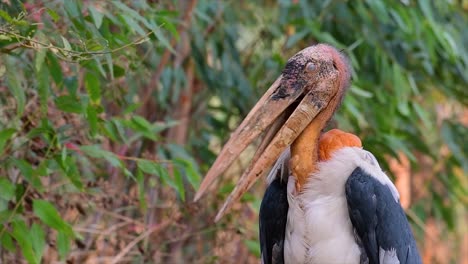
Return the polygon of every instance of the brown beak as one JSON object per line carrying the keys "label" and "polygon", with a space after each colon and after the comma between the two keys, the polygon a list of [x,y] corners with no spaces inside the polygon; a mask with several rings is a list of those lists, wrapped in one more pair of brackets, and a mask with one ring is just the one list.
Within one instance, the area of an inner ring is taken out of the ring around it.
{"label": "brown beak", "polygon": [[[231,207],[253,184],[257,179],[268,171],[283,151],[295,141],[302,134],[309,134],[309,138],[318,141],[320,133],[326,122],[330,119],[339,103],[349,80],[349,71],[346,61],[335,48],[322,44],[310,47],[298,53],[289,60],[283,73],[272,85],[253,108],[228,141],[205,177],[193,200],[198,201],[216,178],[226,170],[247,146],[263,132],[267,131],[248,169],[244,172],[236,186],[217,215],[215,221],[219,220]],[[293,150],[295,145],[299,148],[307,144],[294,144],[292,151],[292,162],[296,161],[296,165],[292,164],[293,175],[299,179],[299,183],[303,183],[306,176],[314,170],[317,158],[317,142],[309,142],[308,153]],[[316,64],[309,67],[311,61]],[[348,75],[344,78],[340,74]]]}

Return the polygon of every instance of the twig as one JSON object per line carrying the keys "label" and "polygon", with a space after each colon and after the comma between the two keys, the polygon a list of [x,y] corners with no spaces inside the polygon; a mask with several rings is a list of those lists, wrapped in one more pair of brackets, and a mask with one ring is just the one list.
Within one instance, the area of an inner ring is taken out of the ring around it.
{"label": "twig", "polygon": [[173,163],[173,161],[169,160],[155,159],[139,158],[135,157],[127,156],[118,155],[116,154],[117,157],[122,160],[140,161],[152,161],[158,163]]}
{"label": "twig", "polygon": [[101,212],[108,215],[121,220],[132,223],[137,225],[144,226],[145,226],[145,224],[134,219],[118,214],[111,211],[110,211],[103,209]]}
{"label": "twig", "polygon": [[94,229],[82,227],[74,227],[74,230],[78,232],[94,234],[103,236],[107,236],[111,235],[114,231],[127,225],[133,224],[130,222],[124,221],[126,222],[121,222],[113,225],[106,229],[102,230],[98,229]]}
{"label": "twig", "polygon": [[152,227],[148,230],[142,234],[140,235],[131,242],[116,256],[114,258],[111,262],[111,264],[115,264],[119,262],[135,245],[153,233],[165,228],[175,220],[171,219]]}
{"label": "twig", "polygon": [[3,224],[4,225],[2,229],[0,231],[0,237],[2,237],[7,228],[7,226],[11,221],[15,215],[19,207],[23,202],[26,196],[28,195],[31,188],[30,187],[29,183],[25,191],[19,200],[16,204],[8,218]]}
{"label": "twig", "polygon": [[105,51],[104,50],[98,51],[77,51],[56,46],[50,43],[46,43],[33,39],[23,36],[12,31],[6,30],[0,28],[0,33],[11,36],[15,37],[18,41],[20,46],[33,49],[37,49],[38,48],[28,43],[31,43],[41,47],[42,48],[46,48],[50,50],[56,50],[63,54],[70,56],[75,56],[79,58],[76,60],[71,60],[65,57],[60,55],[56,52],[53,52],[56,56],[65,61],[72,62],[77,62],[83,60],[88,60],[92,59],[92,56],[109,54],[114,53],[121,50],[133,45],[138,45],[148,40],[148,36],[154,32],[151,31],[136,40],[116,48]]}

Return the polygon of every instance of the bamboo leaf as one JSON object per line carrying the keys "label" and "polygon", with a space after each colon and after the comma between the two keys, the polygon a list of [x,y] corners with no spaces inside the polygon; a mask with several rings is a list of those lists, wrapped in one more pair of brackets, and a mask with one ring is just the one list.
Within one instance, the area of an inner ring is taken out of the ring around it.
{"label": "bamboo leaf", "polygon": [[31,242],[34,253],[36,263],[41,263],[41,261],[44,251],[46,242],[45,237],[45,233],[43,229],[38,224],[34,223],[33,222],[30,232]]}
{"label": "bamboo leaf", "polygon": [[88,8],[93,19],[95,26],[99,29],[101,27],[104,15],[99,11],[92,5],[91,4]]}
{"label": "bamboo leaf", "polygon": [[94,73],[88,72],[87,72],[85,76],[85,87],[92,102],[96,104],[100,104],[101,96],[101,89],[100,85],[101,85],[98,78]]}
{"label": "bamboo leaf", "polygon": [[38,199],[33,201],[33,211],[39,218],[43,222],[50,227],[56,230],[65,234],[69,238],[74,238],[74,234],[72,229],[69,224],[64,221],[60,216],[58,212],[55,208],[50,202],[43,200]]}
{"label": "bamboo leaf", "polygon": [[96,158],[101,158],[106,160],[112,165],[116,167],[120,167],[122,165],[121,162],[117,156],[113,153],[102,149],[100,146],[96,145],[92,145],[88,146],[81,146],[80,149],[83,152],[87,155]]}
{"label": "bamboo leaf", "polygon": [[59,254],[61,260],[65,260],[67,256],[70,251],[71,247],[70,246],[70,237],[64,232],[58,232],[57,239],[57,246]]}
{"label": "bamboo leaf", "polygon": [[[48,107],[49,89],[50,85],[49,80],[49,74],[48,67],[36,67],[36,72],[38,83],[38,91],[40,103],[41,111],[44,116],[45,114],[46,116]],[[45,51],[44,51],[42,60],[41,65],[44,63],[45,53]]]}
{"label": "bamboo leaf", "polygon": [[83,111],[83,106],[79,98],[74,97],[76,96],[67,95],[63,95],[65,96],[60,96],[55,99],[55,103],[58,109],[59,109],[65,112],[72,113],[82,113]]}
{"label": "bamboo leaf", "polygon": [[6,76],[7,80],[8,88],[14,97],[16,101],[17,107],[17,113],[19,117],[23,114],[26,100],[26,97],[22,86],[19,79],[20,75],[18,75],[18,69],[16,63],[10,56],[4,56],[6,65]]}
{"label": "bamboo leaf", "polygon": [[16,188],[14,184],[13,184],[5,177],[0,177],[0,198],[1,198],[8,201],[9,200],[15,197],[15,192]]}
{"label": "bamboo leaf", "polygon": [[13,229],[11,234],[12,236],[17,242],[25,259],[31,264],[33,264],[40,263],[36,261],[37,258],[33,249],[31,235],[24,221],[14,221],[12,225]]}
{"label": "bamboo leaf", "polygon": [[1,130],[0,133],[0,155],[4,150],[4,148],[7,141],[15,134],[16,130],[12,128],[6,128],[8,129]]}

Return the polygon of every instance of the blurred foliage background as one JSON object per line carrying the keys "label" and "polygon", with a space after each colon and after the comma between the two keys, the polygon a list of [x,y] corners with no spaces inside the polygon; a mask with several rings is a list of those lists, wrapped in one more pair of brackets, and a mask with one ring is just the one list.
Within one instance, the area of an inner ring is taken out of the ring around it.
{"label": "blurred foliage background", "polygon": [[233,263],[259,263],[257,215],[265,184],[259,182],[221,223],[213,224],[214,216],[249,159],[249,150],[200,203],[190,202],[201,179],[230,133],[279,74],[288,58],[301,49],[318,42],[331,43],[348,55],[353,67],[353,82],[341,108],[330,125],[355,133],[363,140],[364,147],[374,153],[385,169],[396,181],[425,263],[468,263],[467,205],[468,201],[468,95],[468,30],[468,1],[342,1],[338,0],[316,1],[289,0],[271,1],[220,1],[208,0],[36,1],[2,0],[0,7],[0,263]]}

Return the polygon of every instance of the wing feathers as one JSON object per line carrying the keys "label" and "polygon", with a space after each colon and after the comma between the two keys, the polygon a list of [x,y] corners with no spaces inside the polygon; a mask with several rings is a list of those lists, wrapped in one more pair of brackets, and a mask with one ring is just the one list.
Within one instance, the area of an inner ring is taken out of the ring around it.
{"label": "wing feathers", "polygon": [[280,264],[284,263],[284,246],[285,232],[289,207],[287,199],[287,177],[283,177],[284,171],[288,169],[281,163],[286,162],[281,158],[270,173],[275,175],[273,176],[268,176],[273,178],[264,195],[260,209],[260,226],[259,230],[262,259],[262,264]]}
{"label": "wing feathers", "polygon": [[395,199],[391,189],[377,180],[359,167],[357,167],[348,179],[346,183],[345,189],[350,219],[355,229],[361,240],[369,259],[370,263],[390,264],[397,263],[406,263],[411,264],[416,263],[421,263],[421,261],[411,229],[401,205]]}

